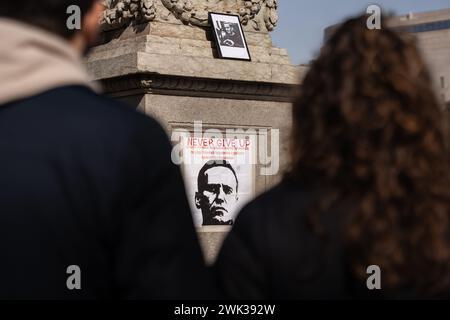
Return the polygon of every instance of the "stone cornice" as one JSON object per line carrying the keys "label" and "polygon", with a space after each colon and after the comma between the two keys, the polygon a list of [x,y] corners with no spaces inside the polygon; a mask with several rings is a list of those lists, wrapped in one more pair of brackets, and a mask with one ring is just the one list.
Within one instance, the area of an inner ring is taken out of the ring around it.
{"label": "stone cornice", "polygon": [[264,101],[291,102],[296,85],[242,81],[211,79],[207,79],[191,77],[172,76],[146,73],[142,73],[113,78],[108,78],[101,81],[105,94],[111,94],[115,96],[126,96],[130,95],[151,93],[165,95],[191,96],[198,97],[225,98],[231,99]]}

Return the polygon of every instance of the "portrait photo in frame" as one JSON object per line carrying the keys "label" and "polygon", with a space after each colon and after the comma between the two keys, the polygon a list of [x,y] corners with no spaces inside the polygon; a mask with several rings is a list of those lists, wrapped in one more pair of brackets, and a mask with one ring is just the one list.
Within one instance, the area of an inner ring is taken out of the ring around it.
{"label": "portrait photo in frame", "polygon": [[238,15],[225,14],[213,13],[209,13],[209,18],[213,31],[220,58],[229,59],[233,59],[251,61],[251,58],[242,26]]}

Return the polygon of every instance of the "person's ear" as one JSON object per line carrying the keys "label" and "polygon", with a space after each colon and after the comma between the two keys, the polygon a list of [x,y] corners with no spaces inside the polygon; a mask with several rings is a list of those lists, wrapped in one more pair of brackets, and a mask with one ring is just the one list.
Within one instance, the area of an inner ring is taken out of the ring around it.
{"label": "person's ear", "polygon": [[198,192],[196,192],[195,195],[195,204],[197,209],[201,209],[201,203],[202,195]]}
{"label": "person's ear", "polygon": [[94,44],[97,40],[100,29],[100,19],[105,9],[105,7],[100,0],[95,0],[91,8],[84,16],[81,32],[82,32],[88,46]]}

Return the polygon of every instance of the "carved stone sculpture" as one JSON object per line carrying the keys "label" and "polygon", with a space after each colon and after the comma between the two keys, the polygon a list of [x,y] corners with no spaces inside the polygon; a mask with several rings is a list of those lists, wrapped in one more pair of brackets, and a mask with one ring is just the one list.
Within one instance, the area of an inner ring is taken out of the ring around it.
{"label": "carved stone sculpture", "polygon": [[152,21],[160,21],[173,22],[180,21],[185,24],[204,27],[208,26],[208,12],[225,13],[236,14],[240,16],[241,23],[249,30],[256,31],[272,31],[278,22],[278,16],[277,9],[278,5],[277,0],[103,0],[106,7],[101,23],[104,29],[112,29],[119,28],[130,23],[144,23]]}

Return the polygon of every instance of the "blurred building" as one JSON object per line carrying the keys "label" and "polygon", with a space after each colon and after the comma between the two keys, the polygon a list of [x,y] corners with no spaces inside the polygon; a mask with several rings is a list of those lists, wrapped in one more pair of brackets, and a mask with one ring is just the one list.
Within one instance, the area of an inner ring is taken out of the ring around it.
{"label": "blurred building", "polygon": [[420,47],[426,59],[433,74],[436,88],[439,95],[445,103],[450,103],[450,8],[436,11],[419,13],[411,13],[406,15],[394,17],[390,20],[390,24],[399,30],[415,34],[419,41]]}
{"label": "blurred building", "polygon": [[[433,76],[434,84],[437,93],[445,104],[450,103],[450,8],[435,11],[416,13],[410,13],[406,15],[397,16],[389,18],[388,24],[400,31],[411,33],[417,37],[420,48],[428,64]],[[324,34],[325,39],[329,38],[338,25],[334,25],[325,29]]]}

